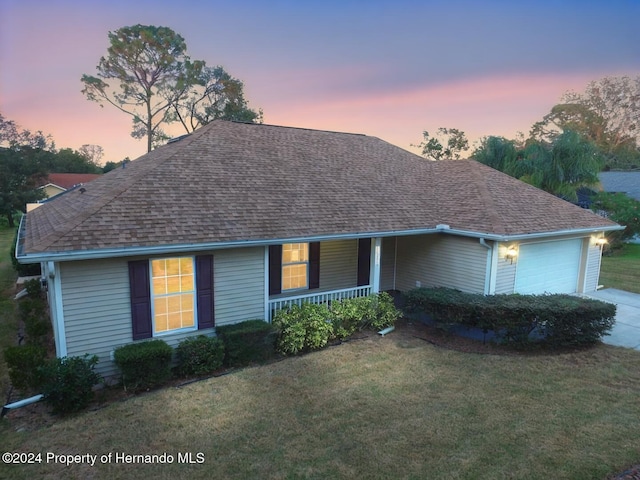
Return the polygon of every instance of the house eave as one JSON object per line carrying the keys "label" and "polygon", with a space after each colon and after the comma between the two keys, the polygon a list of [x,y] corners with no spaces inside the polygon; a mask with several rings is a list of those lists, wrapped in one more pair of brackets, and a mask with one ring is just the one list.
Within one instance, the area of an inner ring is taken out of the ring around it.
{"label": "house eave", "polygon": [[[601,232],[620,230],[626,228],[618,225],[605,227],[597,227],[546,232],[508,235],[502,235],[485,232],[471,231],[451,228],[447,225],[438,225],[434,228],[374,232],[358,232],[343,234],[323,235],[221,242],[211,242],[192,244],[184,244],[149,246],[131,246],[116,248],[51,252],[44,252],[24,253],[20,241],[22,237],[19,233],[16,248],[16,259],[21,263],[27,264],[32,263],[70,261],[125,257],[167,255],[234,248],[261,247],[275,244],[340,240],[379,237],[406,236],[441,233],[502,242],[518,241],[559,236],[574,235],[578,236]],[[21,220],[20,233],[24,227]]]}

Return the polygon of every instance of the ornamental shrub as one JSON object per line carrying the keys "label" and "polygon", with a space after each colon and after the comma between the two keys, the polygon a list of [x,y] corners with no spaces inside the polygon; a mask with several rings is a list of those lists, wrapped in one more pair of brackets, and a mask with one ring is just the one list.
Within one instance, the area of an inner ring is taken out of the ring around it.
{"label": "ornamental shrub", "polygon": [[273,358],[275,351],[275,345],[277,334],[275,327],[271,324],[259,319],[254,320],[249,320],[236,324],[216,327],[216,332],[224,343],[225,351],[224,365],[229,366],[243,366],[248,365],[254,362],[263,362]]}
{"label": "ornamental shrub", "polygon": [[287,354],[295,354],[305,349],[312,350],[324,347],[330,339],[336,339],[344,340],[359,330],[370,329],[377,331],[393,325],[402,313],[396,309],[392,298],[387,292],[368,296],[332,302],[330,308],[323,304],[319,305],[304,302],[302,306],[294,305],[277,313],[273,322],[279,333],[277,345],[278,351]]}
{"label": "ornamental shrub", "polygon": [[54,414],[67,414],[77,412],[86,408],[94,397],[93,388],[102,378],[93,370],[98,361],[98,357],[86,355],[82,357],[68,357],[51,359],[39,369],[43,379],[42,392],[46,403],[50,405]]}
{"label": "ornamental shrub", "polygon": [[382,292],[375,295],[370,295],[368,298],[372,304],[371,308],[374,314],[369,323],[369,327],[376,331],[378,331],[394,325],[395,321],[402,316],[402,312],[396,309],[393,298],[387,292]]}
{"label": "ornamental shrub", "polygon": [[161,385],[171,378],[171,364],[173,349],[163,340],[157,339],[127,345],[117,348],[114,353],[114,360],[122,375],[122,382],[125,389],[129,389],[135,392],[150,389]]}
{"label": "ornamental shrub", "polygon": [[329,310],[326,305],[318,305],[304,302],[301,306],[293,305],[286,309],[280,310],[274,318],[273,323],[279,333],[277,344],[278,351],[287,354],[296,354],[304,350],[315,350],[325,346],[334,333]]}
{"label": "ornamental shrub", "polygon": [[4,357],[7,365],[12,386],[24,394],[33,393],[39,393],[40,387],[42,383],[42,377],[39,369],[45,364],[47,355],[45,347],[40,345],[22,345],[20,346],[9,346],[4,351]]}
{"label": "ornamental shrub", "polygon": [[331,313],[334,337],[340,340],[344,340],[352,335],[361,328],[361,322],[362,318],[361,309],[361,305],[354,301],[354,299],[345,299],[331,304]]}
{"label": "ornamental shrub", "polygon": [[187,338],[181,342],[176,349],[176,359],[177,363],[176,370],[179,375],[186,376],[197,376],[209,374],[222,366],[224,357],[224,344],[219,338],[200,335],[199,336]]}
{"label": "ornamental shrub", "polygon": [[47,312],[46,304],[42,296],[34,297],[30,296],[20,300],[18,307],[20,318],[24,325],[24,330],[29,343],[38,344],[44,343],[47,336],[51,329],[50,321]]}
{"label": "ornamental shrub", "polygon": [[406,308],[409,313],[431,315],[437,324],[448,326],[453,325],[461,325],[479,328],[486,332],[493,331],[500,340],[515,345],[523,345],[537,342],[554,347],[593,344],[610,331],[614,323],[616,309],[615,305],[570,295],[498,295],[486,296],[478,294],[469,294],[446,288],[420,288],[408,292],[406,296]]}

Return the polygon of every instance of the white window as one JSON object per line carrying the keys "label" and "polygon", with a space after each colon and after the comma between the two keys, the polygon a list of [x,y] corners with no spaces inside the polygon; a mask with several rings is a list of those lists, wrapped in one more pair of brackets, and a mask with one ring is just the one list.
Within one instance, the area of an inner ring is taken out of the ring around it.
{"label": "white window", "polygon": [[162,334],[174,330],[196,327],[194,258],[190,257],[175,257],[177,258],[156,259],[151,261],[151,290],[153,329],[154,334]]}
{"label": "white window", "polygon": [[284,244],[282,248],[282,290],[304,289],[308,288],[309,254],[308,243],[294,243],[290,244]]}

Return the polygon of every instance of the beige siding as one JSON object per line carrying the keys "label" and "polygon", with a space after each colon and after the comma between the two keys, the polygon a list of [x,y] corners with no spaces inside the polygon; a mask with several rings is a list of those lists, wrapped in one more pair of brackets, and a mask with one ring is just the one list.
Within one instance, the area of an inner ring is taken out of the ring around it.
{"label": "beige siding", "polygon": [[381,268],[380,290],[383,291],[392,290],[396,289],[395,280],[396,242],[398,237],[386,237],[382,239]]}
{"label": "beige siding", "polygon": [[216,325],[230,324],[257,318],[264,319],[265,314],[264,297],[265,293],[264,248],[249,248],[245,249],[222,250],[214,252],[214,284]]}
{"label": "beige siding", "polygon": [[601,250],[599,246],[595,245],[589,245],[587,249],[586,270],[585,276],[584,293],[594,292],[597,289],[601,263]]}
{"label": "beige siding", "polygon": [[337,241],[332,241],[322,242],[320,246],[320,290],[334,290],[355,287],[357,282],[357,260],[358,262],[357,250],[358,240],[341,240]]}
{"label": "beige siding", "polygon": [[433,287],[438,286],[454,288],[464,291],[484,294],[487,259],[487,249],[480,244],[478,240],[450,235],[435,234],[406,237],[398,237],[398,245],[396,283],[398,289],[404,291],[416,288],[418,282],[425,287]]}
{"label": "beige siding", "polygon": [[[98,371],[107,377],[118,373],[111,359],[111,352],[118,347],[132,342],[128,270],[126,259],[112,259],[96,261],[68,262],[61,264],[62,297],[68,357],[87,353],[99,355]],[[259,248],[214,251],[214,289],[216,324],[222,325],[254,318],[264,318],[264,249]],[[214,333],[211,329],[158,336],[174,347],[186,337],[203,333]]]}
{"label": "beige siding", "polygon": [[509,245],[501,243],[497,244],[498,248],[498,254],[496,280],[495,294],[510,294],[514,293],[517,263],[510,260],[504,255]]}

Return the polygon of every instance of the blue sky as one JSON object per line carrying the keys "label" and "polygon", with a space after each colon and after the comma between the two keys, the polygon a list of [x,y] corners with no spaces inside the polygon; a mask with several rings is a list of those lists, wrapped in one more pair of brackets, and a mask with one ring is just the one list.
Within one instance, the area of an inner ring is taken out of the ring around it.
{"label": "blue sky", "polygon": [[102,108],[82,97],[80,79],[82,73],[95,74],[95,67],[108,46],[107,32],[136,23],[169,26],[185,38],[190,56],[220,66],[245,83],[246,95],[252,107],[264,109],[266,123],[363,133],[379,137],[409,150],[412,143],[420,143],[422,130],[434,131],[439,127],[462,128],[473,141],[485,135],[513,136],[519,131],[527,133],[531,125],[549,111],[566,90],[583,90],[587,83],[609,75],[640,75],[640,1],[406,1],[188,1],[112,1],[0,0],[0,113],[27,128],[51,133],[59,147],[77,148],[87,142],[105,147],[105,161],[144,154],[144,143],[130,138],[130,118],[111,107]]}

